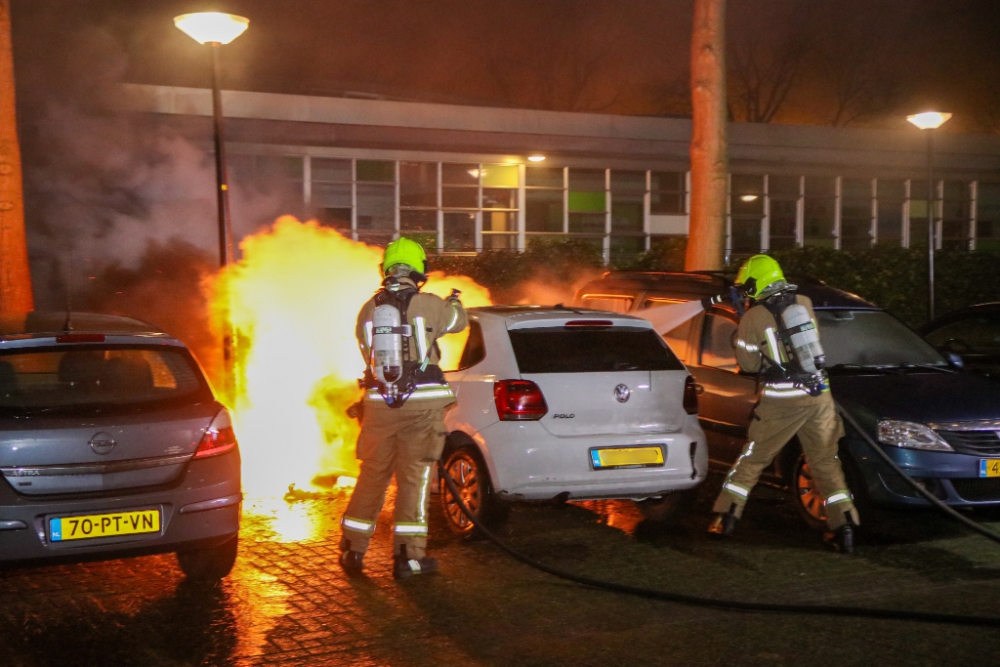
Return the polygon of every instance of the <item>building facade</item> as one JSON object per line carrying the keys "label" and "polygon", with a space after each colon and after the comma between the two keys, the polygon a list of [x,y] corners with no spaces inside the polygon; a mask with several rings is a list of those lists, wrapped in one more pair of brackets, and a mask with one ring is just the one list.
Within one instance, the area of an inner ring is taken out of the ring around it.
{"label": "building facade", "polygon": [[[600,247],[607,258],[635,254],[688,232],[690,120],[631,117],[225,91],[223,97],[230,157],[235,169],[279,181],[300,200],[305,213],[357,240],[382,245],[400,234],[419,239],[431,252],[446,254],[523,249],[535,239],[549,237],[584,239]],[[741,255],[799,245],[859,250],[877,245],[928,246],[928,150],[926,134],[900,121],[901,129],[889,131],[732,123],[729,129],[730,166],[726,254]],[[938,247],[972,250],[1000,249],[1000,137],[936,133],[932,198]],[[193,138],[206,141],[212,102],[207,90],[129,84],[130,108],[159,116]]]}

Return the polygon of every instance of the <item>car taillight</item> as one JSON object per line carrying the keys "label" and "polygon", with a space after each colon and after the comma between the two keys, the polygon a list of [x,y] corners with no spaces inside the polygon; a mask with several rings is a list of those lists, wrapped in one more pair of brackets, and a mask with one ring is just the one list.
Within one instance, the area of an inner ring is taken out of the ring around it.
{"label": "car taillight", "polygon": [[563,325],[566,327],[609,327],[614,325],[614,322],[610,320],[572,320],[567,322]]}
{"label": "car taillight", "polygon": [[221,410],[205,432],[194,454],[194,458],[204,458],[219,455],[230,451],[237,447],[237,441],[228,410]]}
{"label": "car taillight", "polygon": [[683,406],[687,414],[698,414],[698,401],[696,384],[693,377],[687,376],[685,383],[683,401]]}
{"label": "car taillight", "polygon": [[58,343],[81,343],[88,342],[92,343],[97,342],[105,342],[106,338],[103,334],[70,333],[57,336],[55,341]]}
{"label": "car taillight", "polygon": [[495,403],[499,419],[505,421],[538,420],[547,413],[547,405],[540,389],[534,382],[521,380],[505,380],[494,382],[494,393]]}

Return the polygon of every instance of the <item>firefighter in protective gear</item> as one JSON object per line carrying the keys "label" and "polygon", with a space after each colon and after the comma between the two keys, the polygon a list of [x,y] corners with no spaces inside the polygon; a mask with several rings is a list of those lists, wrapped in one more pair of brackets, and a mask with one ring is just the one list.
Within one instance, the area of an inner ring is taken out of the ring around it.
{"label": "firefighter in protective gear", "polygon": [[433,466],[442,454],[445,438],[444,409],[456,400],[440,369],[437,339],[446,334],[461,332],[467,325],[467,315],[455,292],[447,299],[418,291],[426,280],[426,256],[422,247],[411,239],[401,238],[389,244],[383,256],[383,287],[362,308],[357,319],[356,335],[366,366],[357,456],[362,462],[358,479],[342,520],[341,566],[352,576],[361,574],[363,558],[382,508],[389,483],[395,474],[397,489],[394,511],[394,577],[403,578],[436,571],[437,560],[425,554],[428,526],[428,507]]}
{"label": "firefighter in protective gear", "polygon": [[717,514],[709,529],[712,533],[728,536],[732,534],[750,493],[760,475],[793,436],[798,435],[817,489],[824,499],[829,530],[824,539],[841,552],[853,552],[854,527],[860,522],[837,455],[839,440],[846,434],[831,395],[823,367],[824,361],[811,302],[807,297],[795,294],[795,286],[787,283],[777,261],[765,255],[758,255],[749,259],[740,269],[736,282],[741,291],[756,301],[741,319],[736,338],[736,356],[741,370],[758,374],[764,389],[753,412],[746,445],[727,477],[713,509]]}

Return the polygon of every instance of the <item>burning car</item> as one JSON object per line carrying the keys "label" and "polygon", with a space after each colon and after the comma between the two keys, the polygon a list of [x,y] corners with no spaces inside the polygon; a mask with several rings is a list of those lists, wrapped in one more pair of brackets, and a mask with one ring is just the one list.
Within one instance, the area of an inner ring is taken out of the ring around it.
{"label": "burning car", "polygon": [[[456,485],[464,503],[489,526],[503,520],[509,500],[542,500],[633,499],[647,518],[665,520],[681,505],[682,495],[705,479],[708,464],[705,437],[698,422],[694,379],[646,320],[602,311],[528,306],[470,308],[470,332],[457,370],[445,374],[457,395],[457,406],[446,413],[447,441],[443,466]],[[474,529],[441,479],[441,503],[449,526],[460,534]]]}
{"label": "burning car", "polygon": [[190,578],[215,580],[228,574],[235,561],[242,500],[239,451],[228,411],[216,400],[197,362],[182,343],[147,323],[123,317],[77,313],[33,314],[0,317],[0,474],[0,561],[79,560],[111,558],[174,551],[181,569]]}

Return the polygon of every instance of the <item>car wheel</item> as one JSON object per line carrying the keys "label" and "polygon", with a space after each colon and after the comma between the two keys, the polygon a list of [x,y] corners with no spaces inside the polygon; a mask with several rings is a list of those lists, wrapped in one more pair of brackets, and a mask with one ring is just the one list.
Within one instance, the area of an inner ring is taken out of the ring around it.
{"label": "car wheel", "polygon": [[[463,447],[453,452],[447,457],[443,466],[446,474],[451,478],[465,507],[488,529],[496,527],[506,518],[507,506],[495,497],[487,468],[479,452],[471,447]],[[460,508],[444,479],[440,480],[440,497],[442,510],[449,527],[454,533],[464,536],[474,534],[475,526]]]}
{"label": "car wheel", "polygon": [[695,500],[697,488],[688,490],[677,491],[660,496],[647,498],[643,500],[634,501],[637,508],[646,520],[664,523],[672,523],[680,519],[692,509]]}
{"label": "car wheel", "polygon": [[185,575],[189,580],[212,582],[220,580],[231,572],[236,560],[238,548],[238,538],[234,537],[223,544],[209,548],[176,552],[177,562]]}
{"label": "car wheel", "polygon": [[[796,506],[800,515],[807,524],[814,529],[823,530],[827,528],[825,507],[821,496],[815,486],[804,454],[800,454],[793,469],[792,487],[796,498]],[[863,476],[851,460],[842,460],[842,467],[848,487],[853,497],[853,501],[861,523],[861,530],[868,534],[875,534],[882,525],[883,519],[870,499]]]}
{"label": "car wheel", "polygon": [[825,511],[824,500],[815,486],[805,454],[801,454],[796,461],[792,471],[792,482],[791,486],[794,494],[796,507],[803,520],[813,529],[825,529],[827,516]]}

